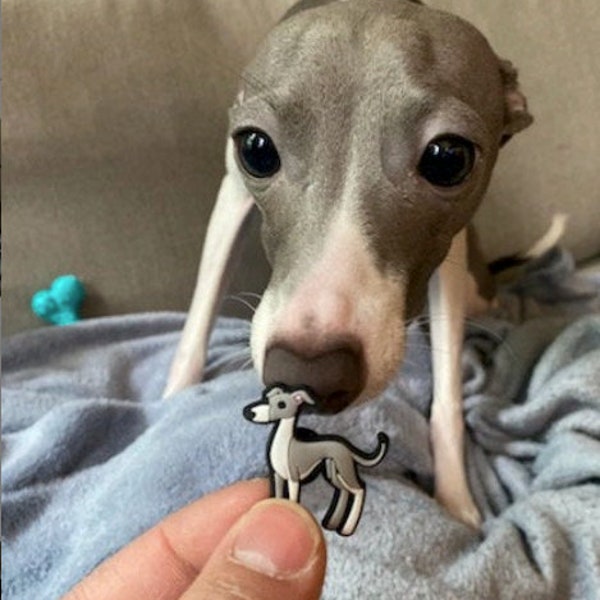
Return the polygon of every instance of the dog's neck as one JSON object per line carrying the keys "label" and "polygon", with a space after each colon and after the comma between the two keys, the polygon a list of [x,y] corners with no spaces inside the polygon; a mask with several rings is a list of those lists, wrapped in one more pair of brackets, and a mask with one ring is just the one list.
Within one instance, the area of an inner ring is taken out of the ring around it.
{"label": "dog's neck", "polygon": [[275,429],[270,447],[269,454],[270,462],[274,470],[281,475],[285,477],[289,475],[289,468],[288,459],[290,446],[294,438],[295,425],[296,417],[282,419],[278,422]]}
{"label": "dog's neck", "polygon": [[286,418],[280,420],[276,426],[274,435],[278,439],[291,439],[294,434],[296,422],[296,417],[292,417]]}

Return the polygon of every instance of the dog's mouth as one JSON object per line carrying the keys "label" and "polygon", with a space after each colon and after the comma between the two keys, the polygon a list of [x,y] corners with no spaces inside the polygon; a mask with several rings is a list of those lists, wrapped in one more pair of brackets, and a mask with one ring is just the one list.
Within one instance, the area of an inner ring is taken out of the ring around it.
{"label": "dog's mouth", "polygon": [[320,402],[318,398],[316,400],[315,411],[324,414],[328,414],[332,415],[340,412],[347,408],[355,400],[356,396],[349,392],[340,391],[332,394],[325,398]]}
{"label": "dog's mouth", "polygon": [[315,401],[315,405],[308,405],[305,410],[306,413],[314,413],[328,415],[334,415],[340,413],[351,405],[355,399],[355,397],[351,392],[339,391],[324,397],[321,397],[313,393],[312,396]]}

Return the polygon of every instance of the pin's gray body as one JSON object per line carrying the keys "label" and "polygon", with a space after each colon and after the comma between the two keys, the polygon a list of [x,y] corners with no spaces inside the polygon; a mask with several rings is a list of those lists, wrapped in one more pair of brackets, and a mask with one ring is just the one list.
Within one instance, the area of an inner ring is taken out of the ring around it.
{"label": "pin's gray body", "polygon": [[356,464],[366,467],[374,467],[382,461],[388,448],[387,435],[378,433],[379,446],[372,454],[366,454],[338,436],[320,436],[315,433],[295,429],[298,413],[304,403],[315,404],[304,390],[286,391],[276,386],[265,393],[262,400],[249,406],[244,412],[247,419],[257,423],[277,423],[269,444],[268,457],[272,472],[273,491],[276,498],[285,498],[287,489],[287,498],[299,502],[301,484],[322,471],[324,476],[337,491],[323,522],[325,528],[336,531],[345,536],[351,535],[357,527],[365,501],[365,486],[358,476]]}
{"label": "pin's gray body", "polygon": [[[190,313],[168,378],[167,395],[198,381],[202,375],[209,332],[216,313],[230,259],[249,212],[257,207],[263,218],[263,244],[274,273],[253,319],[251,346],[254,363],[263,380],[320,389],[322,410],[333,412],[374,397],[385,388],[403,360],[405,324],[429,301],[434,373],[434,396],[431,414],[432,449],[434,454],[436,496],[455,517],[477,526],[479,517],[468,488],[464,466],[460,358],[468,289],[466,229],[485,192],[501,145],[531,121],[512,66],[496,56],[483,36],[474,27],[455,16],[406,0],[303,0],[271,32],[244,73],[237,98],[230,112],[230,138],[226,155],[227,170],[210,223]],[[470,139],[477,148],[473,169],[462,185],[442,189],[425,180],[417,168],[427,142],[446,133]],[[256,180],[243,169],[232,141],[240,130],[250,127],[267,132],[279,150],[282,168],[274,177]]]}

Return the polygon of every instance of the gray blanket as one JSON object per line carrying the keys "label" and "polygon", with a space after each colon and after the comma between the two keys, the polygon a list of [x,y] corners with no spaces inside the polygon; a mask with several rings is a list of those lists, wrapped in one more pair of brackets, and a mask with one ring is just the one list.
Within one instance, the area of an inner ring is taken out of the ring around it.
{"label": "gray blanket", "polygon": [[[365,512],[355,535],[347,539],[328,533],[329,561],[324,598],[329,599],[593,599],[600,598],[600,318],[596,303],[588,303],[585,316],[540,317],[517,324],[506,318],[493,317],[470,324],[464,354],[464,386],[466,417],[469,429],[467,450],[470,481],[486,521],[479,535],[449,517],[430,496],[432,472],[427,415],[431,394],[427,337],[419,324],[410,328],[407,362],[386,393],[369,405],[330,418],[306,417],[302,422],[318,430],[342,433],[360,447],[372,447],[376,431],[384,430],[391,438],[391,450],[379,468],[364,474],[368,490]],[[94,320],[63,328],[50,328],[13,337],[3,346],[3,447],[2,596],[8,600],[57,599],[100,562],[163,517],[205,493],[235,481],[266,474],[265,445],[270,428],[249,423],[242,418],[242,407],[260,394],[259,382],[248,365],[248,324],[239,320],[221,320],[212,338],[206,382],[180,393],[167,403],[159,398],[184,316],[179,314],[151,314]],[[321,518],[331,498],[331,488],[320,481],[305,488],[305,503]]]}

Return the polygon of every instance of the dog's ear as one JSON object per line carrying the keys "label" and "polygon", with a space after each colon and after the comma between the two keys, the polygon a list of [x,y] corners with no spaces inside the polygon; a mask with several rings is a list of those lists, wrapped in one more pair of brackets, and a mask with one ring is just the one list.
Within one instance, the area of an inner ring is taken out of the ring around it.
{"label": "dog's ear", "polygon": [[223,179],[207,230],[195,289],[187,319],[172,363],[164,396],[168,396],[202,380],[209,335],[216,316],[231,269],[239,249],[239,239],[243,234],[250,213],[254,206],[253,198],[245,187],[234,157],[234,148],[232,140],[228,140],[226,155],[227,172]]}
{"label": "dog's ear", "polygon": [[284,393],[283,389],[276,385],[275,386],[268,388],[265,389],[263,393],[263,397],[266,398],[270,398]]}
{"label": "dog's ear", "polygon": [[293,392],[292,399],[299,407],[302,403],[306,403],[311,405],[315,405],[315,402],[306,391],[302,390],[298,390]]}
{"label": "dog's ear", "polygon": [[503,145],[515,134],[529,126],[533,122],[533,118],[528,111],[527,101],[525,96],[520,89],[517,70],[511,62],[507,60],[499,59],[499,67],[504,89],[504,128],[501,143]]}

